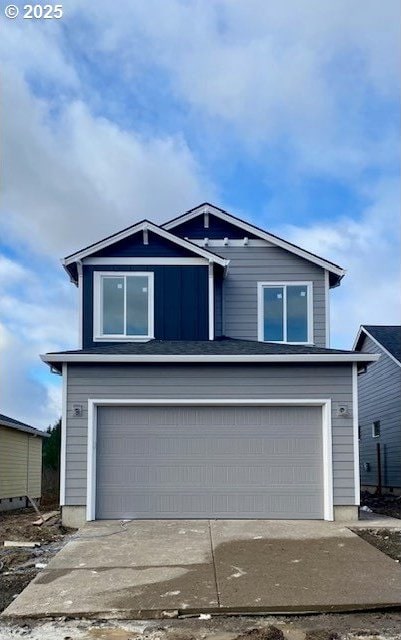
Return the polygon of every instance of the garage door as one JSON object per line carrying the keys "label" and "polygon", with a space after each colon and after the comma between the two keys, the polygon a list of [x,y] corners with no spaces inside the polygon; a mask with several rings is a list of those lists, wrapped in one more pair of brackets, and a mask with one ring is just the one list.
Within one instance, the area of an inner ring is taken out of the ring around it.
{"label": "garage door", "polygon": [[100,519],[129,518],[323,518],[323,464],[321,411],[320,407],[274,406],[265,407],[247,406],[143,406],[129,407],[98,407],[96,486],[96,517]]}

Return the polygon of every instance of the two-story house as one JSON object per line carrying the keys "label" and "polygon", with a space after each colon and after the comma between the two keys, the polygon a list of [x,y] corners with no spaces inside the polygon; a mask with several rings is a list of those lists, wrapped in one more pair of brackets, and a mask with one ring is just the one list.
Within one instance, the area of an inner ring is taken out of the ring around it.
{"label": "two-story house", "polygon": [[365,374],[358,376],[360,464],[362,488],[372,492],[379,490],[390,493],[401,494],[401,325],[361,325],[354,346],[355,350],[362,353],[380,353],[380,360],[370,365]]}
{"label": "two-story house", "polygon": [[61,500],[64,524],[78,525],[87,520],[114,518],[216,518],[357,519],[359,499],[357,371],[378,356],[329,348],[329,290],[339,285],[345,271],[335,264],[206,203],[160,226],[145,220],[66,257],[64,265],[80,296],[80,344],[78,350],[47,354],[41,358],[63,376]]}

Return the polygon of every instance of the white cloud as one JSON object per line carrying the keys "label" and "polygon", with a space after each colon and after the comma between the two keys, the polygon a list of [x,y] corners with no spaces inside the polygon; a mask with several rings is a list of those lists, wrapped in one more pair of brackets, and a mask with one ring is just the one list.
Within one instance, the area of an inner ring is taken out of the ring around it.
{"label": "white cloud", "polygon": [[[377,136],[364,112],[374,96],[382,101],[397,101],[399,81],[398,59],[400,6],[397,0],[388,0],[383,4],[373,0],[357,3],[352,0],[340,0],[330,3],[313,0],[285,0],[279,3],[260,0],[239,3],[228,0],[216,0],[207,3],[151,0],[147,2],[120,2],[120,11],[104,0],[99,0],[82,11],[91,17],[93,40],[89,55],[93,61],[102,54],[112,59],[128,82],[135,82],[141,69],[152,73],[154,68],[167,71],[170,85],[178,98],[192,108],[194,120],[207,116],[216,126],[211,135],[225,123],[243,145],[257,149],[262,145],[287,144],[292,152],[288,160],[300,171],[314,174],[327,173],[351,180],[364,169],[380,160],[387,161],[394,131],[382,126],[381,136]],[[71,11],[80,13],[83,4],[78,0],[71,4]]]}
{"label": "white cloud", "polygon": [[185,141],[179,137],[146,138],[137,133],[125,131],[107,119],[93,116],[85,104],[77,100],[65,105],[55,120],[51,114],[51,103],[33,96],[23,78],[4,69],[4,147],[3,192],[4,226],[19,237],[29,238],[30,244],[51,255],[64,255],[144,217],[161,220],[186,206],[190,207],[202,199],[203,189],[213,194],[212,188],[202,174]]}
{"label": "white cloud", "polygon": [[59,276],[53,265],[43,260],[40,265],[41,273],[37,274],[15,260],[0,257],[0,402],[1,412],[36,426],[45,427],[57,419],[61,411],[59,378],[49,375],[39,357],[41,353],[62,348],[75,347],[77,340],[77,317],[75,292],[67,280]]}
{"label": "white cloud", "polygon": [[399,217],[399,196],[398,183],[385,181],[370,192],[371,203],[358,220],[343,217],[334,223],[318,224],[300,227],[286,225],[276,230],[278,234],[297,244],[342,266],[347,272],[340,287],[331,291],[331,306],[332,346],[350,348],[360,324],[399,324],[401,315],[399,290],[400,284],[399,245],[400,240]]}

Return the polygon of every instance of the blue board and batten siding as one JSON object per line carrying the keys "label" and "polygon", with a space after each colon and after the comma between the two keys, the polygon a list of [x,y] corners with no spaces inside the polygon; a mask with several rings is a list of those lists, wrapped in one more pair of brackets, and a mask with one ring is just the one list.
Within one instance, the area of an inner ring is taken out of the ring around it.
{"label": "blue board and batten siding", "polygon": [[173,266],[159,265],[155,266],[107,265],[83,266],[83,347],[87,348],[99,344],[93,341],[93,275],[95,271],[120,272],[128,272],[137,271],[154,273],[154,318],[155,338],[165,340],[208,340],[208,267],[200,265],[192,266]]}
{"label": "blue board and batten siding", "polygon": [[106,257],[177,257],[192,258],[196,257],[193,252],[149,231],[148,233],[147,244],[144,244],[143,237],[143,232],[141,231],[112,244],[92,254],[91,258]]}
{"label": "blue board and batten siding", "polygon": [[[190,399],[195,401],[199,399],[250,399],[254,398],[277,399],[332,399],[332,433],[334,505],[355,505],[353,430],[352,407],[352,365],[293,365],[238,364],[234,366],[225,364],[152,365],[68,365],[67,378],[66,481],[66,505],[86,505],[88,410],[88,400],[92,398],[103,398],[124,400],[149,398],[162,399]],[[344,404],[349,407],[349,415],[338,417],[338,407]],[[74,416],[73,405],[79,403],[83,409],[82,416]]]}
{"label": "blue board and batten siding", "polygon": [[225,237],[233,239],[240,239],[246,237],[252,240],[259,237],[250,233],[231,223],[221,219],[209,213],[209,227],[204,227],[204,215],[202,214],[190,220],[174,227],[171,231],[176,235],[183,237],[187,237],[189,240],[194,239],[202,239],[206,237],[210,239],[222,239]]}
{"label": "blue board and batten siding", "polygon": [[[386,487],[401,488],[401,367],[397,365],[379,345],[366,336],[361,347],[360,351],[364,353],[380,353],[380,359],[368,367],[367,372],[358,377],[359,407],[361,484],[365,486],[378,486],[376,443],[380,443],[382,471],[382,484]],[[373,421],[380,420],[380,437],[376,438],[372,436]]]}

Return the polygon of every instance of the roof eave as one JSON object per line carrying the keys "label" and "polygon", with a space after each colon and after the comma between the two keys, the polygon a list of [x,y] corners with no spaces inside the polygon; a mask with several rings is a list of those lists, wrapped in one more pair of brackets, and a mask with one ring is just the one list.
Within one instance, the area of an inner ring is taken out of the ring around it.
{"label": "roof eave", "polygon": [[5,420],[0,420],[0,426],[1,426],[15,430],[20,432],[29,435],[48,438],[51,435],[47,433],[35,428],[28,425],[19,425],[9,422]]}
{"label": "roof eave", "polygon": [[221,354],[194,355],[170,354],[148,354],[144,355],[134,354],[47,354],[41,355],[41,359],[51,366],[60,363],[134,363],[148,363],[191,362],[200,363],[207,362],[216,363],[220,362],[233,363],[237,362],[294,363],[339,363],[343,362],[347,363],[357,362],[368,363],[378,361],[380,354],[357,354],[351,353],[339,354],[243,354],[239,355]]}

